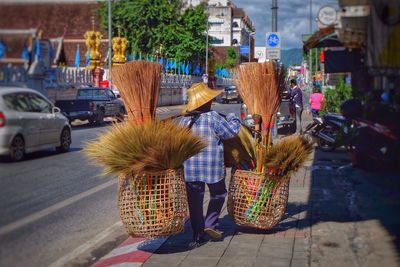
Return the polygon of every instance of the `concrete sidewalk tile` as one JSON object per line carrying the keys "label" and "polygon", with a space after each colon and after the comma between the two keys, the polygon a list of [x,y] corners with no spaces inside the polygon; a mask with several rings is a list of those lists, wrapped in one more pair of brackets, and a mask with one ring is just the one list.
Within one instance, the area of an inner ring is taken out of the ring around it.
{"label": "concrete sidewalk tile", "polygon": [[292,256],[292,245],[289,245],[285,247],[266,247],[264,246],[260,247],[259,251],[258,252],[258,257],[271,257],[283,259],[290,259]]}
{"label": "concrete sidewalk tile", "polygon": [[283,238],[285,237],[272,236],[267,238],[267,236],[266,236],[263,241],[263,246],[266,243],[284,244],[293,244],[293,239]]}
{"label": "concrete sidewalk tile", "polygon": [[241,256],[239,257],[222,257],[219,262],[216,266],[221,267],[249,267],[254,266],[256,258],[255,257]]}
{"label": "concrete sidewalk tile", "polygon": [[[184,259],[184,261],[178,266],[183,267],[190,267],[199,266],[203,267],[210,266],[215,267],[220,259],[220,257],[216,257],[202,256],[197,255],[193,253],[193,254],[188,255],[188,257]],[[165,265],[163,266],[168,266],[166,265]]]}
{"label": "concrete sidewalk tile", "polygon": [[186,258],[190,251],[185,251],[181,252],[172,253],[174,252],[172,252],[168,254],[154,254],[141,266],[143,267],[156,266],[166,266],[170,267],[177,266]]}
{"label": "concrete sidewalk tile", "polygon": [[294,251],[293,254],[292,258],[298,260],[309,260],[310,256],[310,253],[306,252],[308,251],[304,251],[298,252],[300,251]]}
{"label": "concrete sidewalk tile", "polygon": [[273,257],[257,257],[254,264],[254,267],[290,267],[290,258],[285,259]]}
{"label": "concrete sidewalk tile", "polygon": [[310,260],[302,259],[293,259],[291,263],[291,267],[308,267],[310,266],[309,261]]}
{"label": "concrete sidewalk tile", "polygon": [[214,257],[219,257],[219,258],[223,255],[227,248],[229,244],[229,239],[226,239],[226,240],[219,242],[209,242],[206,244],[192,251],[192,253],[197,254],[195,255]]}

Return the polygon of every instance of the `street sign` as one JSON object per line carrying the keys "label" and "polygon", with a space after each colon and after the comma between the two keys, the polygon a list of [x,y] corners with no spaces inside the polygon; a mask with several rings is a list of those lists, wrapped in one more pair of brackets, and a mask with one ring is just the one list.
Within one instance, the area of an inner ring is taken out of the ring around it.
{"label": "street sign", "polygon": [[240,46],[240,54],[249,54],[249,46]]}
{"label": "street sign", "polygon": [[280,49],[267,49],[266,52],[266,58],[269,59],[275,60],[279,60],[281,57]]}
{"label": "street sign", "polygon": [[281,44],[280,32],[267,32],[266,37],[266,46],[268,50],[270,48],[275,49],[280,48]]}
{"label": "street sign", "polygon": [[280,33],[278,32],[267,32],[266,35],[266,59],[279,60],[280,58],[280,52],[281,42]]}

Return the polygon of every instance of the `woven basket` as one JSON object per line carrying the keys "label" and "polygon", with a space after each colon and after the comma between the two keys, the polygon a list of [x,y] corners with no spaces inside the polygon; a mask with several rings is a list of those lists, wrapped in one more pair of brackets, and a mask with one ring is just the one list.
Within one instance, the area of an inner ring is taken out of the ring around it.
{"label": "woven basket", "polygon": [[137,174],[133,174],[128,177],[119,176],[119,182],[118,205],[121,219],[129,235],[150,238],[172,235],[183,231],[185,220],[188,215],[188,209],[187,196],[183,172],[183,168],[176,170],[168,170],[160,172]]}
{"label": "woven basket", "polygon": [[268,175],[261,173],[257,173],[249,171],[240,170],[236,170],[232,176],[229,187],[228,202],[228,212],[237,225],[247,226],[267,230],[279,223],[285,212],[288,200],[289,190],[289,183],[290,179],[288,176]]}

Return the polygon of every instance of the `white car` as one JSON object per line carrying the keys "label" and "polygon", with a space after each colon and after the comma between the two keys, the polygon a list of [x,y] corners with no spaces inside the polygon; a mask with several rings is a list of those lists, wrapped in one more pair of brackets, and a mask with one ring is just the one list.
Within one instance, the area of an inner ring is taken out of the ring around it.
{"label": "white car", "polygon": [[25,154],[54,147],[59,152],[68,152],[71,142],[71,128],[67,118],[60,113],[60,109],[54,106],[47,98],[37,91],[31,89],[11,87],[0,87],[0,155],[8,156],[14,161],[22,160]]}

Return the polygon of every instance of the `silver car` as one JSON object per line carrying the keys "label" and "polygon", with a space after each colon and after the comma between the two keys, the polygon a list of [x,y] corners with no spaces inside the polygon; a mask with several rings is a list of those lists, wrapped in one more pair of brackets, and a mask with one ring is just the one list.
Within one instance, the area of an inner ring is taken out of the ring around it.
{"label": "silver car", "polygon": [[0,87],[0,155],[8,156],[14,161],[22,160],[25,154],[54,147],[59,152],[65,152],[69,150],[71,142],[71,128],[66,117],[60,113],[60,109],[56,107],[44,96],[40,93],[34,90],[24,88],[8,87]]}

